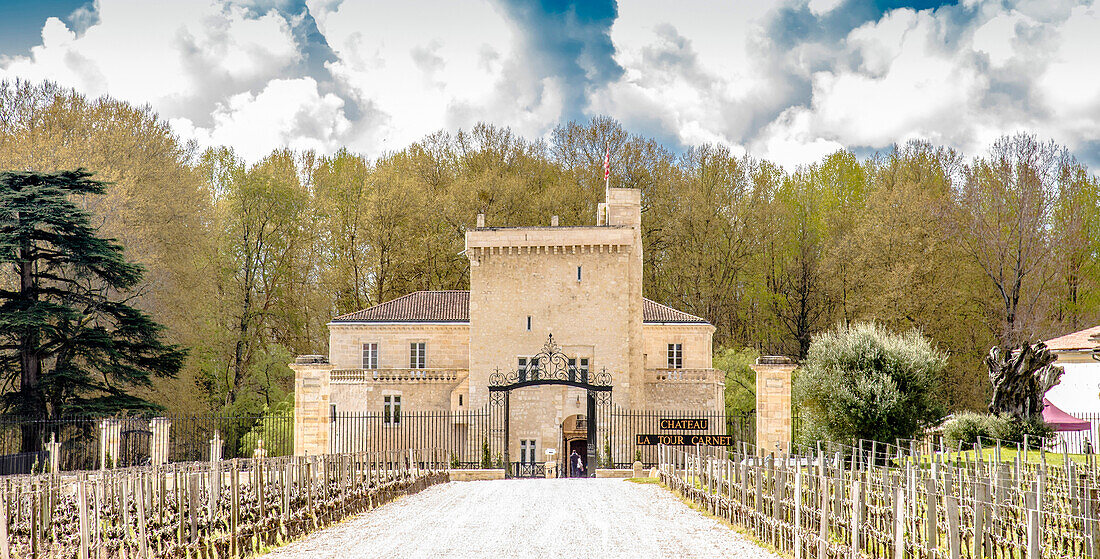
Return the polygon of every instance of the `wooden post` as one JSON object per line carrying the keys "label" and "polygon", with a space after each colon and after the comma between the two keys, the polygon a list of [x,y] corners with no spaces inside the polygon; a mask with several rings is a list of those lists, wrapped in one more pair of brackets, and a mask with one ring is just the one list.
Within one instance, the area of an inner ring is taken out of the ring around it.
{"label": "wooden post", "polygon": [[231,528],[230,553],[231,557],[240,557],[240,551],[238,539],[239,535],[239,467],[236,460],[232,460],[230,476],[231,486],[231,519],[230,517]]}
{"label": "wooden post", "polygon": [[949,557],[952,559],[959,559],[961,555],[961,539],[959,527],[960,523],[958,501],[953,495],[948,494],[945,498],[945,503],[948,525],[948,537]]}
{"label": "wooden post", "polygon": [[137,485],[139,488],[135,496],[136,500],[137,508],[139,535],[139,554],[142,559],[148,559],[147,522],[146,515],[147,511],[146,504],[146,486],[143,474],[136,478]]}
{"label": "wooden post", "polygon": [[77,491],[78,491],[79,535],[80,548],[79,549],[79,559],[89,559],[89,542],[88,527],[87,498],[85,481],[81,480],[78,484]]}
{"label": "wooden post", "polygon": [[973,540],[973,551],[972,555],[974,559],[984,559],[986,555],[985,552],[985,524],[986,508],[985,501],[988,497],[987,485],[975,479],[973,490],[974,499],[972,512],[974,525]]}
{"label": "wooden post", "polygon": [[1025,494],[1025,499],[1027,519],[1027,559],[1040,559],[1039,531],[1038,512],[1035,508],[1037,500],[1034,489]]}
{"label": "wooden post", "polygon": [[188,507],[190,530],[190,540],[191,545],[197,544],[198,534],[197,527],[198,515],[198,505],[199,483],[201,474],[197,473],[188,476],[188,482],[189,486],[188,495],[189,502]]}
{"label": "wooden post", "polygon": [[8,510],[7,501],[8,495],[6,490],[0,493],[0,559],[11,559],[11,554],[8,533]]}
{"label": "wooden post", "polygon": [[938,501],[936,491],[935,480],[930,478],[926,480],[926,537],[925,548],[930,551],[936,548],[938,544],[938,527],[937,520],[938,516],[937,507]]}
{"label": "wooden post", "polygon": [[93,487],[94,509],[93,523],[94,529],[92,535],[101,555],[103,552],[103,547],[100,535],[100,513],[102,497],[102,492],[105,491],[105,487],[101,487],[101,474],[96,477]]}
{"label": "wooden post", "polygon": [[900,484],[896,483],[894,487],[893,511],[893,537],[894,535],[893,559],[903,559],[905,556],[905,535],[906,529],[905,518],[906,510],[903,503],[905,494],[904,489]]}
{"label": "wooden post", "polygon": [[39,512],[38,493],[32,485],[31,492],[31,507],[30,511],[31,521],[31,531],[30,535],[31,539],[31,553],[32,559],[37,559],[38,555],[38,531],[39,533],[38,516]]}
{"label": "wooden post", "polygon": [[852,559],[859,559],[861,556],[862,505],[862,485],[857,475],[857,479],[852,482],[851,491],[852,508],[851,511],[851,555]]}
{"label": "wooden post", "polygon": [[795,559],[802,559],[803,546],[802,535],[802,519],[801,521],[803,491],[802,468],[798,464],[795,471],[794,519],[794,537]]}
{"label": "wooden post", "polygon": [[1087,548],[1088,556],[1092,559],[1100,558],[1100,542],[1097,541],[1097,517],[1096,510],[1098,493],[1100,490],[1094,489],[1088,489],[1086,504],[1086,515],[1085,515],[1087,526],[1086,532],[1087,536]]}
{"label": "wooden post", "polygon": [[828,555],[827,549],[827,545],[829,541],[829,513],[830,515],[829,498],[830,485],[828,482],[823,469],[819,488],[821,504],[819,512],[820,516],[818,543],[818,559],[827,559]]}

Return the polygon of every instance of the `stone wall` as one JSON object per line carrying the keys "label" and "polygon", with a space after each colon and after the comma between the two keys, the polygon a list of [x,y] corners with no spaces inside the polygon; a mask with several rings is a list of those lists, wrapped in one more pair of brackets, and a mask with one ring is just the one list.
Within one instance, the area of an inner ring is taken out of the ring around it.
{"label": "stone wall", "polygon": [[466,392],[467,377],[463,375],[453,381],[421,380],[413,379],[393,381],[332,382],[330,387],[331,393],[330,402],[338,413],[351,412],[349,413],[381,412],[383,407],[383,398],[387,395],[400,395],[403,409],[409,411],[445,411],[469,408],[464,397],[460,408],[456,398],[452,400],[452,393],[456,394]]}
{"label": "stone wall", "polygon": [[667,353],[669,344],[682,343],[682,366],[686,369],[708,369],[712,367],[712,341],[715,327],[709,324],[665,324],[649,323],[643,324],[644,360],[646,369],[663,369],[668,367]]}
{"label": "stone wall", "polygon": [[711,381],[671,381],[650,382],[646,383],[647,404],[645,409],[654,410],[701,411],[715,411],[720,412],[724,410],[724,385]]}
{"label": "stone wall", "polygon": [[379,369],[402,369],[410,367],[410,344],[414,342],[426,342],[427,367],[437,369],[469,369],[470,328],[468,324],[459,323],[451,324],[412,323],[408,324],[333,323],[329,325],[330,335],[330,360],[335,369],[355,369],[363,367],[363,343],[379,343]]}

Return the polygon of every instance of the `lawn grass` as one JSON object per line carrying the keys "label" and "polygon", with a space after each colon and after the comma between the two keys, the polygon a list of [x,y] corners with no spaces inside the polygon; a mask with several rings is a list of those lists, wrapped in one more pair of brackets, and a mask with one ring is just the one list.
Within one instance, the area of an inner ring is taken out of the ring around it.
{"label": "lawn grass", "polygon": [[[1065,464],[1064,454],[1047,451],[1045,455],[1047,465],[1060,466]],[[1039,463],[1043,460],[1040,450],[1029,450],[1022,453],[1021,461],[1032,463]],[[1018,453],[1015,447],[1001,447],[1001,462],[1015,462]],[[953,463],[957,459],[972,462],[976,461],[978,454],[973,450],[963,451],[961,458],[957,458],[957,453],[951,453]],[[981,454],[982,460],[986,462],[994,462],[997,450],[993,447],[982,448]],[[1078,464],[1085,464],[1090,455],[1082,454],[1069,454],[1068,456],[1071,461]],[[932,458],[930,455],[922,455],[922,462],[930,462]]]}

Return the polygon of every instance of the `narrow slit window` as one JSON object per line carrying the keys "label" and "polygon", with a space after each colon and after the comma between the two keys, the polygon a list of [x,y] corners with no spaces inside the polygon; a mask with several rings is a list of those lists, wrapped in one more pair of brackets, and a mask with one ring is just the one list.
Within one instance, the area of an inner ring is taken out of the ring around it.
{"label": "narrow slit window", "polygon": [[531,331],[532,327],[532,317],[527,315],[526,326],[527,331]]}
{"label": "narrow slit window", "polygon": [[582,279],[582,267],[578,265],[577,270],[577,280],[579,283]]}

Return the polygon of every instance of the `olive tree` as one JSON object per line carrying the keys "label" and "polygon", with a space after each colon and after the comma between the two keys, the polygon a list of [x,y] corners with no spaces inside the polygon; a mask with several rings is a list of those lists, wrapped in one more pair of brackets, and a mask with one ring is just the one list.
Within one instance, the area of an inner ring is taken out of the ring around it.
{"label": "olive tree", "polygon": [[861,439],[892,443],[898,438],[913,438],[942,418],[942,395],[937,393],[938,382],[947,362],[947,355],[935,347],[916,329],[901,334],[890,332],[875,322],[841,325],[814,337],[795,383],[795,394],[803,412],[805,436],[838,441]]}

